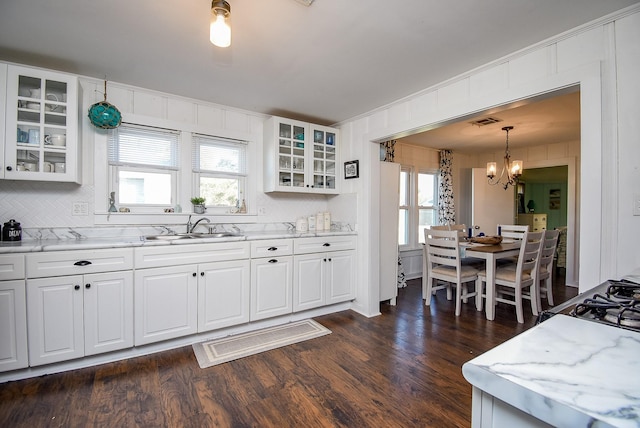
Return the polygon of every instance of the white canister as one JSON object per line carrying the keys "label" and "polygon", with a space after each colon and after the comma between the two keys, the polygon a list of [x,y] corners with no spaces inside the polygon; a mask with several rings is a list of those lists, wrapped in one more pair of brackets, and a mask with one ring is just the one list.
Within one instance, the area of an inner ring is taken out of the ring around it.
{"label": "white canister", "polygon": [[312,215],[308,217],[308,230],[311,232],[315,232],[316,230],[316,217],[313,215]]}
{"label": "white canister", "polygon": [[319,212],[316,216],[316,231],[323,231],[324,229],[324,214],[323,212]]}
{"label": "white canister", "polygon": [[323,216],[324,226],[324,230],[326,231],[330,231],[331,229],[331,216],[330,212],[325,212]]}
{"label": "white canister", "polygon": [[299,232],[307,232],[308,228],[308,223],[306,217],[300,217],[302,218],[298,218],[296,222],[296,231]]}

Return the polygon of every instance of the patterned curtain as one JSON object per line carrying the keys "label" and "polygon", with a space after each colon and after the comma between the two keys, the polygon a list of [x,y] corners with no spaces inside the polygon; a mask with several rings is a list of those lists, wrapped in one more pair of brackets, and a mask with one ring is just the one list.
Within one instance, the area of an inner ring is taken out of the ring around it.
{"label": "patterned curtain", "polygon": [[455,207],[453,194],[452,173],[452,162],[453,158],[451,150],[440,150],[439,180],[438,211],[439,224],[447,225],[448,224],[455,224]]}
{"label": "patterned curtain", "polygon": [[381,161],[390,162],[394,162],[395,152],[395,148],[396,140],[390,140],[379,144],[381,153],[380,158]]}

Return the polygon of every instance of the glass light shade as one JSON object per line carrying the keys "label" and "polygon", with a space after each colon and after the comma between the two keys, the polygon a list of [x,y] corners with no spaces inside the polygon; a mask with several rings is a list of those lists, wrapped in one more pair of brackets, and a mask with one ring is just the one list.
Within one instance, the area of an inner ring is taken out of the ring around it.
{"label": "glass light shade", "polygon": [[497,171],[497,166],[496,162],[488,162],[487,165],[487,177],[493,177],[496,175]]}
{"label": "glass light shade", "polygon": [[511,175],[516,177],[521,175],[523,171],[523,161],[519,160],[513,160],[511,166]]}
{"label": "glass light shade", "polygon": [[105,129],[113,129],[119,127],[122,121],[122,117],[120,111],[113,105],[105,101],[101,101],[92,105],[88,112],[88,116],[92,124],[98,128]]}
{"label": "glass light shade", "polygon": [[231,29],[227,22],[223,13],[217,13],[212,16],[212,20],[210,26],[210,39],[211,43],[219,47],[226,47],[230,46],[231,42]]}

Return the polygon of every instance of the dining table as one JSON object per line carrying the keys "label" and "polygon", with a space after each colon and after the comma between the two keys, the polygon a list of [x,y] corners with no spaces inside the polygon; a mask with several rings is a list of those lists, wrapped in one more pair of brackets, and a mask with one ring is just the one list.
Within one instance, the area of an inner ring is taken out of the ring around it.
{"label": "dining table", "polygon": [[465,258],[471,257],[485,260],[486,272],[486,316],[487,320],[494,320],[495,316],[495,308],[496,288],[495,284],[496,260],[516,256],[519,254],[521,245],[520,241],[504,241],[498,244],[481,244],[469,242],[461,242],[460,246],[463,250]]}

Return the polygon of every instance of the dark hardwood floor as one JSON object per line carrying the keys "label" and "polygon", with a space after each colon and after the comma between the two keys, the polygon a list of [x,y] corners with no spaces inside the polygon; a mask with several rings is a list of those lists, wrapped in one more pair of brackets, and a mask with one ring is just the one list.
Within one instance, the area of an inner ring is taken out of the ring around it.
{"label": "dark hardwood floor", "polygon": [[[0,384],[0,427],[7,427],[327,427],[468,427],[471,419],[471,387],[462,376],[461,367],[463,363],[534,325],[535,321],[529,308],[525,309],[525,324],[517,324],[514,307],[498,304],[495,321],[488,321],[471,303],[464,305],[461,316],[455,318],[453,305],[440,291],[428,309],[421,299],[420,279],[409,281],[409,287],[399,290],[398,306],[381,305],[382,316],[367,318],[348,310],[315,319],[333,332],[326,336],[206,369],[200,369],[190,346],[183,348],[96,367],[20,381]],[[565,287],[559,280],[554,287],[557,304],[575,295],[577,290]]]}

